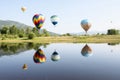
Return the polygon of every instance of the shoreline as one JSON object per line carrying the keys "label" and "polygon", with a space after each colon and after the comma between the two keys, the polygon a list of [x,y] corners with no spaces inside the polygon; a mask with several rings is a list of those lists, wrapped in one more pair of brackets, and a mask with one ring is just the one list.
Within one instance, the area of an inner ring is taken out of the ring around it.
{"label": "shoreline", "polygon": [[96,35],[98,36],[58,36],[54,37],[56,36],[48,37],[35,37],[35,38],[30,40],[29,38],[29,40],[25,38],[21,38],[11,39],[0,40],[0,43],[4,42],[5,43],[24,43],[28,42],[39,43],[120,43],[120,35],[98,35],[100,36]]}

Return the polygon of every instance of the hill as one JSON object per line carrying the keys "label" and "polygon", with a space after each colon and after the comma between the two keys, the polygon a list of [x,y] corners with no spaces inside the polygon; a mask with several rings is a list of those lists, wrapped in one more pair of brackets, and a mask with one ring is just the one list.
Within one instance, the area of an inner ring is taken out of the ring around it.
{"label": "hill", "polygon": [[[106,34],[108,32],[104,31],[94,31],[90,32],[90,30],[87,34],[92,35],[101,34]],[[69,33],[72,35],[85,35],[86,33],[83,31],[84,32],[74,33]]]}
{"label": "hill", "polygon": [[32,28],[32,26],[29,26],[25,24],[15,21],[7,20],[0,20],[0,28],[5,27],[3,26],[7,26],[10,27],[14,25],[18,28],[24,28],[24,29],[28,27]]}
{"label": "hill", "polygon": [[[34,28],[31,26],[29,26],[25,24],[15,21],[9,20],[0,20],[0,29],[5,26],[10,27],[14,25],[18,28],[21,29],[25,29],[29,27],[30,28]],[[48,31],[48,32],[51,36],[55,35],[59,35],[59,34],[52,32]],[[43,29],[42,30],[41,28],[40,33],[43,33]]]}

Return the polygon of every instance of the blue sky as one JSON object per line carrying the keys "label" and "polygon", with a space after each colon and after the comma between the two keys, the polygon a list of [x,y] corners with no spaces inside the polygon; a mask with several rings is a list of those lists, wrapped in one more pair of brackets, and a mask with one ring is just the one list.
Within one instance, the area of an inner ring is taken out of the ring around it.
{"label": "blue sky", "polygon": [[[107,31],[107,29],[111,28],[120,29],[120,0],[2,0],[0,3],[0,20],[10,20],[17,21],[31,26],[35,26],[34,25],[32,21],[32,17],[37,13],[38,14],[43,14],[45,17],[45,22],[42,28],[42,29],[44,28],[50,31],[58,33],[75,33],[84,32],[84,31],[81,26],[80,23],[82,19],[89,19],[87,20],[91,21],[92,25],[88,32],[88,33],[94,31]],[[52,24],[50,20],[50,17],[53,15],[58,15],[60,19],[60,20],[57,26],[55,28]],[[27,8],[26,12],[22,12],[21,9],[22,6],[24,6]],[[112,20],[112,24],[111,22]]]}

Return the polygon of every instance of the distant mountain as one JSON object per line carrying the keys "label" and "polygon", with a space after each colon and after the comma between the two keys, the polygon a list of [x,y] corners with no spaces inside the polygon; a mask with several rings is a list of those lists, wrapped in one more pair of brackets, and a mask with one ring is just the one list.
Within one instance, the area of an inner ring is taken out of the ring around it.
{"label": "distant mountain", "polygon": [[[57,36],[55,35],[59,36],[60,34],[48,31],[48,32],[50,35],[51,36]],[[42,34],[44,29],[41,29],[40,32]]]}
{"label": "distant mountain", "polygon": [[29,26],[25,24],[15,21],[7,20],[0,20],[0,28],[1,28],[5,26],[6,26],[10,27],[14,25],[19,28],[25,28],[29,27],[32,28],[32,26]]}
{"label": "distant mountain", "polygon": [[[99,34],[106,34],[108,32],[104,31],[90,31],[92,32],[88,32],[87,34],[92,35]],[[84,35],[87,33],[84,32],[81,32],[77,33],[69,33],[72,35]]]}
{"label": "distant mountain", "polygon": [[[10,27],[14,25],[18,28],[21,29],[21,28],[24,29],[29,28],[27,27],[32,28],[34,27],[30,26],[29,26],[25,24],[15,21],[9,20],[0,20],[0,28],[4,27],[5,26]],[[48,33],[52,36],[59,35],[59,34],[52,32],[48,31]],[[41,28],[40,33],[43,33],[43,29],[42,30]]]}

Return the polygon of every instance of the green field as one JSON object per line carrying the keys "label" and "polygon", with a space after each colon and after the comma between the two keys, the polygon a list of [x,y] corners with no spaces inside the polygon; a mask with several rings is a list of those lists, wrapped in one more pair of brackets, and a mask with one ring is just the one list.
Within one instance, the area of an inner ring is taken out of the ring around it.
{"label": "green field", "polygon": [[62,43],[60,42],[67,43],[120,43],[120,35],[95,35],[93,36],[58,36],[54,37],[56,36],[50,37],[35,37],[35,38],[30,40],[30,39],[25,38],[21,38],[11,39],[8,38],[4,40],[1,39],[0,42],[8,42],[13,43],[28,42],[43,43]]}

